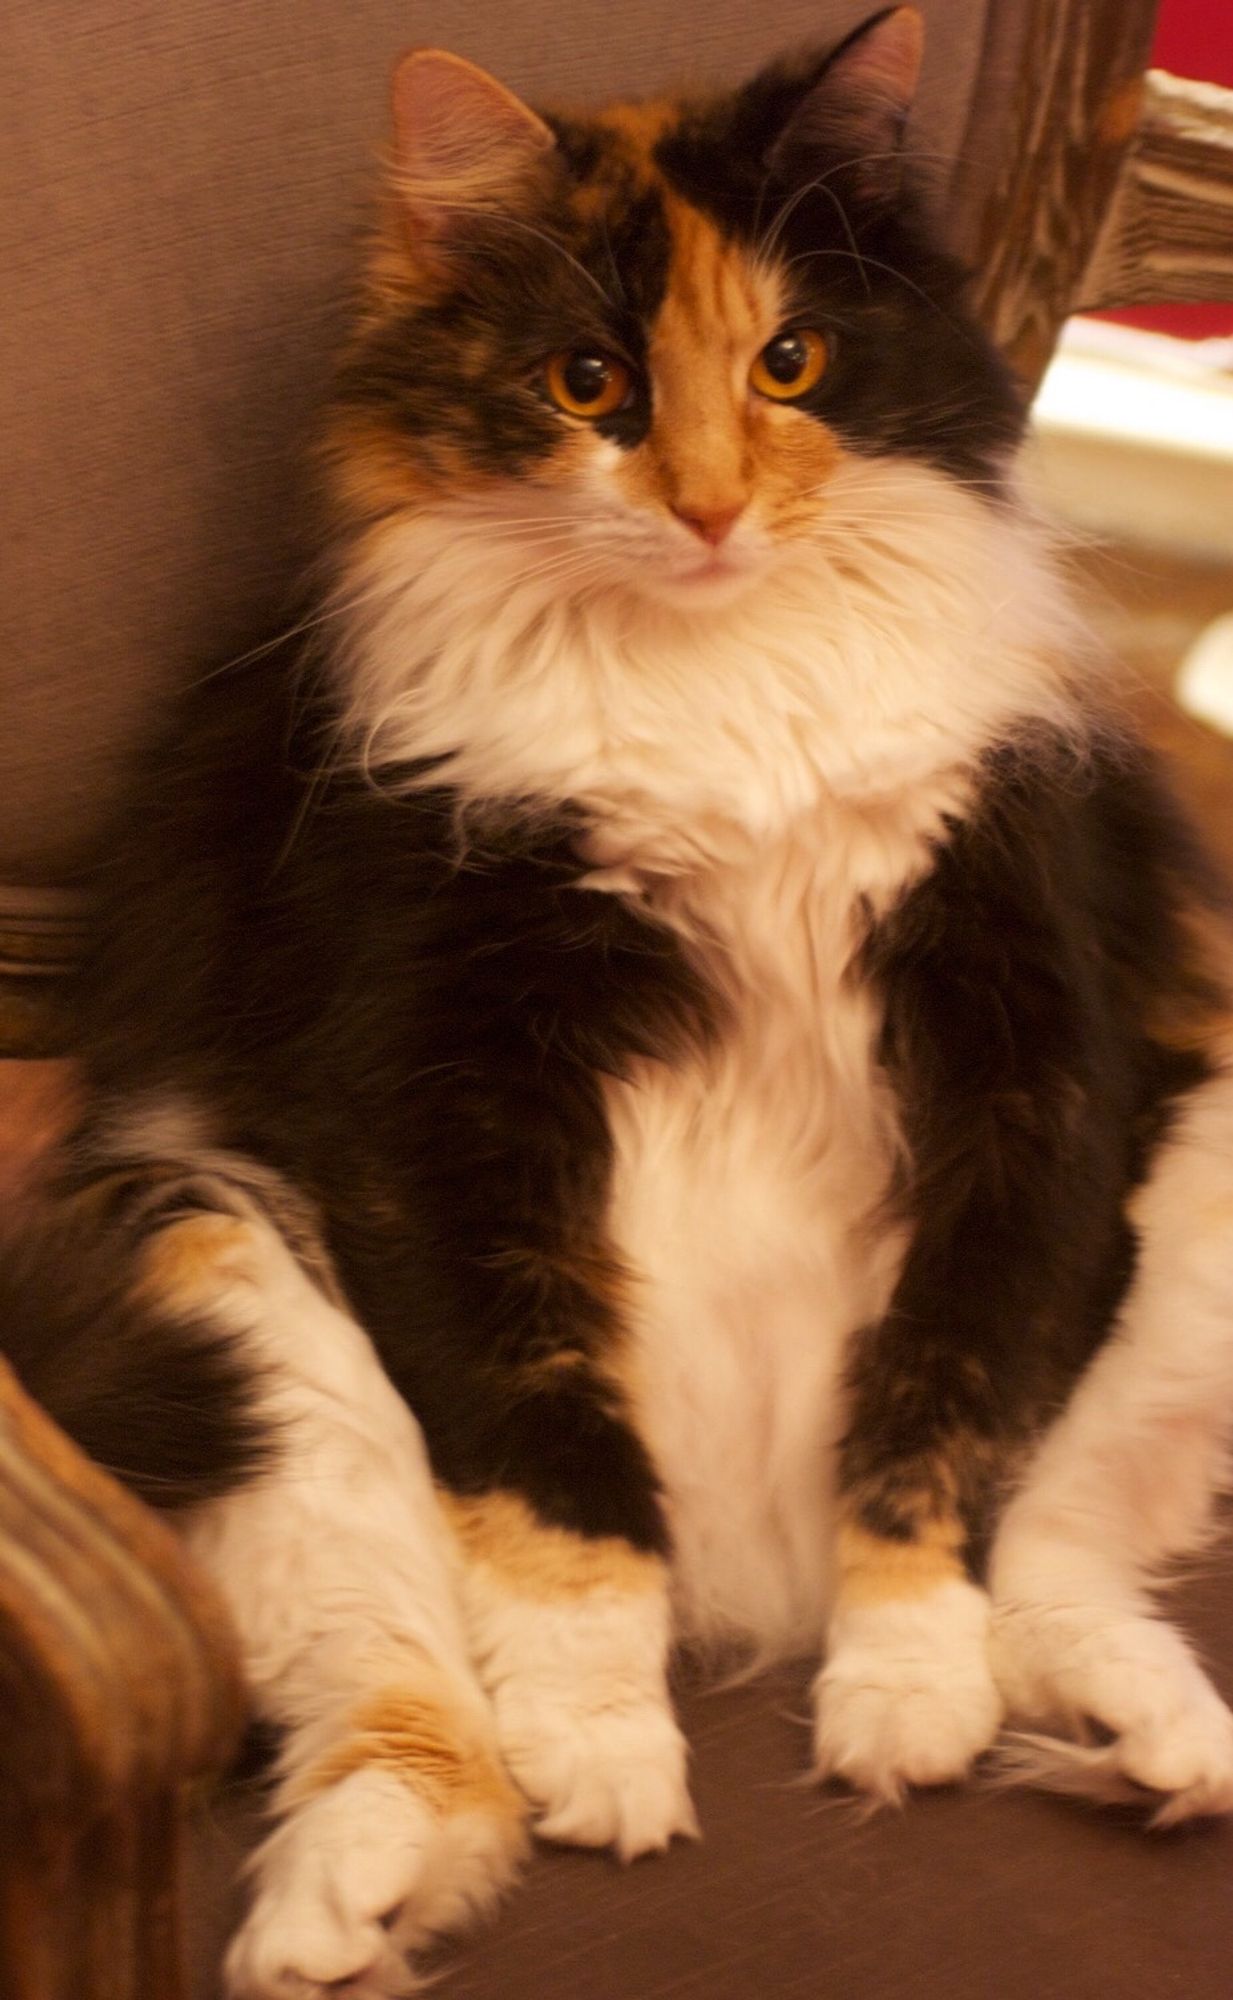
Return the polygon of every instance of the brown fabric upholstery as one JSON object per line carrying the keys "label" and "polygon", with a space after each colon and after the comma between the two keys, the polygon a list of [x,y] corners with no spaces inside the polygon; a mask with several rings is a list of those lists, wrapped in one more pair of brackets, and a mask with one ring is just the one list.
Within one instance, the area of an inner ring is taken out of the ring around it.
{"label": "brown fabric upholstery", "polygon": [[[739,1691],[688,1694],[681,1705],[694,1751],[693,1779],[705,1840],[625,1869],[603,1856],[544,1850],[490,1929],[443,1954],[439,2000],[878,2000],[1164,2000],[1226,2000],[1233,1987],[1233,1824],[1227,1822],[1150,1835],[1132,1814],[1103,1812],[1042,1796],[958,1791],[916,1795],[902,1813],[887,1810],[862,1823],[850,1806],[801,1786],[809,1669],[802,1665]],[[239,1906],[230,1882],[237,1852],[255,1817],[236,1799],[201,1831],[197,1878],[197,2000],[218,2000],[214,1939]],[[1225,1550],[1176,1600],[1226,1696],[1233,1696],[1233,1551]]]}
{"label": "brown fabric upholstery", "polygon": [[[669,10],[652,0],[580,0],[562,13],[522,0],[267,0],[245,7],[214,0],[58,0],[8,7],[0,90],[0,185],[4,186],[0,390],[5,476],[0,485],[0,880],[50,878],[83,859],[130,743],[159,689],[244,647],[280,603],[294,531],[297,454],[332,340],[332,315],[384,119],[385,79],[393,56],[408,43],[441,43],[483,62],[526,93],[567,100],[688,79],[738,78],[775,50],[835,36],[876,9],[876,0],[785,0],[770,10],[731,0]],[[933,26],[917,131],[944,184],[964,131],[987,0],[924,0]]]}

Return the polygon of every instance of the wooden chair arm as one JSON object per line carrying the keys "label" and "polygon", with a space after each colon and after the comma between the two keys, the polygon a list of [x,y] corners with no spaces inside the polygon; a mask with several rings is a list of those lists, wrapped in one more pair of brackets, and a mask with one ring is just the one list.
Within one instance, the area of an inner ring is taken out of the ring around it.
{"label": "wooden chair arm", "polygon": [[990,6],[979,87],[946,199],[950,240],[974,274],[974,301],[995,340],[1029,387],[1039,382],[1064,319],[1074,311],[1132,304],[1233,299],[1233,92],[1145,70],[1155,25],[1156,0],[1031,0],[1027,6]]}
{"label": "wooden chair arm", "polygon": [[1076,309],[1158,302],[1233,300],[1233,91],[1152,71],[1145,78],[1141,115],[1087,269],[1077,285]]}
{"label": "wooden chair arm", "polygon": [[222,1608],[172,1531],[76,1450],[0,1363],[0,1795],[0,1988],[5,2000],[181,2000],[178,1889],[182,1813],[195,1787],[231,1755],[242,1725],[243,1705],[232,1637]]}

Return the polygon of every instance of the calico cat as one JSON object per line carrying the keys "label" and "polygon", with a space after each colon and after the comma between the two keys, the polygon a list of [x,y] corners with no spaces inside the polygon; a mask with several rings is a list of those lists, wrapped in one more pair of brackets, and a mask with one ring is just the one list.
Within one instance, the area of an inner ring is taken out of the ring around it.
{"label": "calico cat", "polygon": [[880,1798],[961,1778],[1013,1717],[1024,1778],[1148,1804],[1159,1823],[1233,1808],[1233,1721],[1147,1589],[1204,1532],[1233,1402],[1233,972],[1217,895],[1144,754],[1114,717],[1044,536],[1016,494],[1021,397],[964,304],[962,276],[933,245],[898,144],[920,57],[920,17],[895,7],[826,55],[776,67],[730,95],[541,116],[463,60],[416,51],[396,71],[394,165],[323,437],[328,529],[299,630],[190,690],[135,786],[79,1006],[92,1101],[45,1221],[9,1248],[3,1337],[27,1381],[96,1456],[179,1519],[235,1612],[256,1709],[282,1732],[274,1818],[228,1975],[244,1997],[404,1991],[404,1954],[493,1901],[535,1831],[632,1857],[696,1831],[665,1675],[673,1644],[749,1659],[815,1654],[813,1770]]}

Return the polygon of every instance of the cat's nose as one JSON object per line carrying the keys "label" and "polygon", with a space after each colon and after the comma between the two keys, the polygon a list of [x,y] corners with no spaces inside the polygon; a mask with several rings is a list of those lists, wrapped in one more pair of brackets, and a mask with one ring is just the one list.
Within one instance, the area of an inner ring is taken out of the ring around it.
{"label": "cat's nose", "polygon": [[735,524],[744,511],[744,503],[735,506],[710,508],[695,507],[689,508],[673,506],[672,511],[695,535],[712,546],[718,546],[727,538]]}

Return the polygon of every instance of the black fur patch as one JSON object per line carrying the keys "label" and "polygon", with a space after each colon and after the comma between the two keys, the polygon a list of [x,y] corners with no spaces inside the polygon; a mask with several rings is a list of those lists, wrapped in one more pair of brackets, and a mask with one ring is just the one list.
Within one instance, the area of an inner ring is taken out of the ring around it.
{"label": "black fur patch", "polygon": [[278,1445],[255,1411],[255,1380],[231,1338],[202,1319],[169,1316],[134,1295],[132,1245],[124,1228],[84,1226],[80,1211],[72,1205],[35,1219],[12,1217],[0,1244],[0,1347],[25,1387],[83,1451],[155,1507],[174,1510],[213,1498],[262,1472]]}
{"label": "black fur patch", "polygon": [[830,360],[818,387],[796,405],[823,419],[853,449],[922,459],[961,480],[997,487],[1023,426],[1023,400],[1008,370],[966,305],[964,273],[934,246],[909,182],[889,205],[852,185],[845,155],[821,148],[775,172],[766,165],[777,139],[825,63],[771,69],[732,97],[691,113],[656,147],[656,160],[670,183],[733,237],[782,263],[791,281],[789,322],[817,327],[829,337]]}
{"label": "black fur patch", "polygon": [[1100,750],[1082,771],[1067,753],[1032,744],[1008,748],[990,760],[982,801],[938,853],[935,868],[870,940],[867,966],[885,1001],[882,1058],[895,1084],[913,1166],[900,1200],[913,1231],[904,1269],[886,1321],[864,1338],[853,1373],[854,1412],[843,1456],[843,1483],[860,1500],[866,1525],[882,1535],[911,1535],[922,1498],[929,1490],[938,1508],[956,1487],[971,1530],[981,1532],[996,1477],[1005,1475],[1014,1446],[1060,1404],[1106,1334],[1134,1271],[1134,1241],[1124,1210],[1178,1098],[1209,1074],[1201,1052],[1173,1050],[1152,1039],[1147,1023],[1185,961],[1178,892],[1196,878],[1187,838],[1138,753]]}
{"label": "black fur patch", "polygon": [[[647,329],[663,299],[668,269],[668,236],[658,195],[636,186],[614,160],[605,178],[604,212],[591,219],[570,206],[575,180],[562,160],[553,200],[470,227],[452,260],[453,281],[441,299],[385,320],[365,337],[340,373],[336,406],[384,416],[429,473],[438,470],[443,448],[486,475],[526,474],[558,447],[567,423],[542,391],[541,372],[551,355],[569,349],[597,349],[622,355],[635,367],[635,392],[629,406],[595,423],[597,432],[628,448],[644,438],[651,417],[643,372]],[[584,128],[574,128],[572,158],[588,158]],[[602,134],[593,133],[595,159],[603,157]]]}
{"label": "black fur patch", "polygon": [[208,1106],[221,1143],[271,1164],[319,1203],[342,1282],[393,1378],[422,1422],[437,1476],[461,1494],[513,1487],[557,1524],[659,1550],[665,1536],[651,1469],[598,1365],[621,1332],[621,1279],[602,1237],[611,1153],[600,1089],[639,1055],[666,1055],[709,1030],[714,1009],[673,940],[612,897],[578,887],[584,869],[570,820],[497,822],[460,847],[451,795],[388,796],[347,775],[314,781],[320,739],[310,706],[292,719],[282,677],[265,661],[188,696],[173,732],[182,747],[174,779],[159,756],[149,761],[85,979],[93,1074],[109,1095],[163,1085]]}

